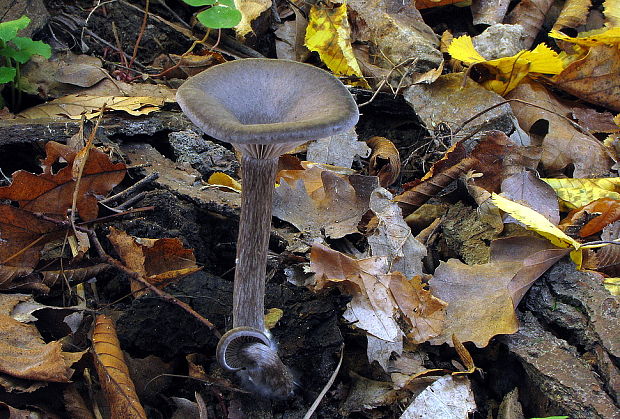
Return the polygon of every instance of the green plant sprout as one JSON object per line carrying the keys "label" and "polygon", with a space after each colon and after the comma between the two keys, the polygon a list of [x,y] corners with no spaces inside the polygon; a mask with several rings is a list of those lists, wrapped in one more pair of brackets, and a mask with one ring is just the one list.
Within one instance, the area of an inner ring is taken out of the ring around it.
{"label": "green plant sprout", "polygon": [[234,0],[182,0],[188,5],[196,7],[211,6],[211,7],[198,13],[196,17],[201,24],[208,28],[215,29],[232,28],[240,23],[242,16],[239,10],[235,7]]}
{"label": "green plant sprout", "polygon": [[47,44],[41,41],[35,41],[30,38],[17,36],[18,31],[27,27],[31,20],[25,15],[18,19],[0,23],[0,55],[3,59],[3,64],[0,68],[0,83],[17,82],[19,85],[20,69],[20,65],[28,62],[33,55],[39,55],[49,59],[51,56],[51,47]]}

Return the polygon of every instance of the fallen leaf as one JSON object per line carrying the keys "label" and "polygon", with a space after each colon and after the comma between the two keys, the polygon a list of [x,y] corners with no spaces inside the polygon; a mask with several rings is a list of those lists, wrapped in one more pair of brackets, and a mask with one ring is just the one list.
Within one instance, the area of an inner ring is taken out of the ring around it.
{"label": "fallen leaf", "polygon": [[211,175],[207,181],[207,183],[211,185],[224,186],[228,188],[232,189],[238,192],[241,191],[242,187],[240,183],[228,175],[224,173],[220,172],[216,172]]}
{"label": "fallen leaf", "polygon": [[606,26],[611,27],[620,27],[620,8],[617,0],[605,0],[603,3],[604,10],[604,14],[606,18]]}
{"label": "fallen leaf", "polygon": [[0,262],[0,288],[4,289],[9,288],[12,280],[16,277],[30,273],[38,263],[41,250],[46,243],[57,236],[57,232],[62,230],[54,223],[44,220],[27,211],[5,204],[0,206]]}
{"label": "fallen leaf", "polygon": [[237,26],[234,27],[238,37],[243,37],[252,31],[251,22],[260,16],[264,12],[270,8],[272,4],[271,0],[235,0],[235,6],[241,13],[241,20]]}
{"label": "fallen leaf", "polygon": [[409,280],[398,272],[391,275],[389,285],[390,290],[400,310],[411,327],[407,332],[407,339],[413,343],[422,343],[439,335],[443,331],[445,320],[447,303],[436,297],[425,287],[421,280],[421,276],[416,276]]}
{"label": "fallen leaf", "polygon": [[429,282],[431,293],[435,296],[448,304],[446,311],[445,328],[439,336],[430,340],[430,344],[437,345],[445,343],[452,344],[452,335],[456,335],[461,342],[472,342],[478,347],[485,347],[494,335],[515,333],[518,329],[518,321],[514,311],[513,301],[508,290],[508,284],[522,266],[521,262],[492,263],[468,266],[456,259],[451,259],[446,262],[442,262],[436,270],[433,277]]}
{"label": "fallen leaf", "polygon": [[556,21],[553,26],[553,31],[559,31],[565,28],[576,28],[581,25],[585,24],[588,16],[591,5],[591,0],[567,0],[564,5]]}
{"label": "fallen leaf", "polygon": [[534,210],[556,225],[560,222],[559,206],[556,194],[551,186],[536,176],[536,174],[530,171],[523,171],[503,180],[501,189],[503,197],[522,204]]}
{"label": "fallen leaf", "polygon": [[352,84],[363,87],[369,87],[367,82],[363,78],[361,70],[352,50],[350,36],[350,28],[347,17],[347,3],[329,5],[323,3],[311,6],[305,40],[305,44],[308,49],[319,53],[320,58],[336,76],[357,76],[360,80]]}
{"label": "fallen leaf", "polygon": [[448,375],[438,379],[430,386],[425,389],[413,400],[400,417],[400,419],[418,419],[435,417],[445,419],[460,419],[468,417],[470,413],[474,412],[477,408],[469,379],[465,377],[455,377]]}
{"label": "fallen leaf", "polygon": [[426,248],[412,235],[410,227],[404,221],[401,208],[392,201],[393,195],[383,188],[378,188],[371,193],[370,200],[370,208],[378,218],[378,223],[367,239],[370,247],[372,256],[384,256],[388,258],[391,272],[401,272],[408,278],[423,274],[422,260],[427,254]]}
{"label": "fallen leaf", "polygon": [[615,178],[543,178],[542,180],[551,186],[554,190],[560,202],[561,206],[564,210],[572,210],[586,205],[598,199],[608,198],[613,199],[620,199],[620,178]]}
{"label": "fallen leaf", "polygon": [[[108,238],[119,255],[124,265],[131,270],[140,274],[150,283],[160,287],[166,286],[171,281],[198,271],[202,268],[197,266],[193,250],[185,248],[180,239],[174,238],[151,239],[145,238],[137,238],[129,235],[123,231],[110,226]],[[142,289],[142,285],[132,281],[132,291],[137,292]]]}
{"label": "fallen leaf", "polygon": [[146,414],[139,400],[119,343],[114,324],[109,317],[102,315],[97,315],[92,339],[95,362],[100,384],[104,392],[112,417],[116,418],[137,419],[147,419]]}
{"label": "fallen leaf", "polygon": [[521,127],[528,132],[535,131],[543,131],[542,154],[541,162],[547,173],[563,173],[570,165],[574,165],[573,178],[586,178],[607,175],[611,165],[611,160],[601,142],[591,136],[581,132],[568,120],[559,115],[569,115],[571,110],[565,106],[540,84],[530,81],[522,83],[506,97],[510,99],[518,99],[535,104],[551,111],[544,110],[521,103],[510,103]]}
{"label": "fallen leaf", "polygon": [[590,215],[589,220],[579,231],[579,236],[584,238],[597,233],[602,230],[607,226],[619,220],[620,220],[620,199],[604,198],[600,198],[582,207],[572,210],[563,221],[562,224],[570,224],[572,220],[580,218],[583,213]]}
{"label": "fallen leaf", "polygon": [[386,257],[374,257],[357,260],[319,244],[315,244],[312,248],[310,259],[310,271],[314,272],[316,281],[315,290],[320,290],[335,285],[345,294],[352,296],[351,302],[347,304],[347,310],[343,316],[357,327],[385,341],[393,342],[400,338],[403,334],[394,318],[395,304],[388,287],[390,282],[384,283],[377,276],[387,274],[388,265]]}
{"label": "fallen leaf", "polygon": [[[9,199],[18,202],[21,209],[33,212],[65,218],[68,210],[72,207],[73,194],[76,183],[72,175],[72,164],[77,152],[67,146],[51,141],[45,144],[46,157],[42,162],[43,173],[38,175],[21,170],[14,173],[11,184],[5,187],[0,187],[0,199]],[[83,171],[78,193],[77,206],[78,214],[83,220],[88,221],[95,219],[98,213],[98,198],[105,196],[117,185],[122,181],[126,172],[126,167],[124,163],[113,164],[107,155],[95,149],[92,149]],[[67,162],[67,166],[54,173],[53,164],[63,160]]]}
{"label": "fallen leaf", "polygon": [[[613,277],[620,277],[620,246],[616,245],[610,245],[598,249],[596,253],[596,265],[591,268],[594,269]],[[620,222],[616,222],[605,227],[601,235],[601,240],[610,241],[620,239]],[[616,290],[620,289],[620,280],[610,281],[611,277],[604,280],[608,281],[611,285],[615,284]]]}
{"label": "fallen leaf", "polygon": [[348,131],[343,133],[334,135],[311,142],[308,146],[307,153],[307,159],[312,162],[350,168],[356,156],[364,158],[370,154],[370,150],[365,142],[359,141],[358,140],[354,127]]}
{"label": "fallen leaf", "polygon": [[301,231],[307,232],[314,236],[319,236],[323,234],[328,237],[339,238],[351,233],[358,232],[357,226],[361,218],[369,210],[369,200],[371,192],[378,187],[378,179],[375,177],[356,175],[345,176],[314,166],[300,172],[296,182],[290,184],[284,178],[280,178],[280,186],[275,189],[274,196],[273,214],[280,219],[289,222]]}
{"label": "fallen leaf", "polygon": [[[24,324],[12,318],[9,314],[12,308],[10,303],[5,303],[0,312],[0,372],[19,378],[28,380],[65,383],[69,382],[74,371],[69,367],[83,356],[83,352],[70,353],[62,351],[62,341],[54,341],[45,343],[38,330],[34,324]],[[12,304],[16,305],[21,300],[15,297]]]}
{"label": "fallen leaf", "polygon": [[620,101],[618,97],[620,93],[620,82],[617,75],[620,71],[620,27],[610,27],[581,33],[576,37],[571,37],[555,30],[551,31],[550,36],[560,40],[569,47],[563,57],[566,64],[565,69],[559,74],[550,79],[556,87],[591,103],[607,107],[616,111],[620,111]]}
{"label": "fallen leaf", "polygon": [[452,57],[480,70],[480,66],[484,68],[485,77],[479,81],[483,86],[501,95],[505,95],[512,90],[529,74],[559,74],[564,69],[563,64],[557,53],[544,44],[540,44],[532,51],[523,50],[513,56],[491,60],[487,60],[475,50],[471,37],[464,35],[453,40],[449,47],[448,51]]}
{"label": "fallen leaf", "polygon": [[375,136],[365,142],[371,149],[368,172],[370,176],[378,176],[380,185],[386,188],[396,182],[400,174],[401,166],[400,156],[397,147],[387,138]]}
{"label": "fallen leaf", "polygon": [[503,211],[511,215],[518,221],[524,224],[527,228],[537,232],[537,233],[546,238],[552,243],[558,247],[565,248],[572,247],[577,250],[581,245],[572,238],[568,236],[555,225],[542,215],[534,210],[493,193],[492,200],[495,205]]}
{"label": "fallen leaf", "polygon": [[77,94],[67,96],[39,105],[29,108],[19,113],[17,117],[29,119],[42,119],[51,118],[62,119],[66,118],[73,119],[79,119],[84,115],[88,120],[99,116],[104,105],[106,110],[119,111],[123,111],[134,116],[146,115],[152,112],[159,110],[164,103],[164,99],[156,97],[131,97],[109,96],[99,96],[81,95]]}
{"label": "fallen leaf", "polygon": [[521,300],[534,282],[552,266],[563,257],[569,253],[569,249],[558,248],[553,245],[546,239],[527,236],[511,236],[494,240],[491,242],[490,251],[490,263],[520,262],[522,265],[515,274],[508,284],[508,291],[513,301],[513,305],[515,309],[519,304]]}
{"label": "fallen leaf", "polygon": [[539,34],[545,22],[546,17],[550,8],[554,2],[553,0],[521,0],[514,8],[505,19],[503,23],[514,24],[519,24],[523,26],[526,37],[523,43],[526,48],[528,48],[532,45]]}

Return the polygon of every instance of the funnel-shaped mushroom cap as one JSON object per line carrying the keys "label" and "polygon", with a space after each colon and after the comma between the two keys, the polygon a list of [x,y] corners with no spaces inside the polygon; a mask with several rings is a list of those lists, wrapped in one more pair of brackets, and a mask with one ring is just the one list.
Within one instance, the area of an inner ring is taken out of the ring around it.
{"label": "funnel-shaped mushroom cap", "polygon": [[359,115],[356,104],[345,86],[330,73],[310,65],[286,60],[264,59],[243,59],[214,66],[187,80],[178,90],[176,100],[190,120],[210,136],[236,145],[302,143],[308,140],[321,138],[347,130],[357,123]]}

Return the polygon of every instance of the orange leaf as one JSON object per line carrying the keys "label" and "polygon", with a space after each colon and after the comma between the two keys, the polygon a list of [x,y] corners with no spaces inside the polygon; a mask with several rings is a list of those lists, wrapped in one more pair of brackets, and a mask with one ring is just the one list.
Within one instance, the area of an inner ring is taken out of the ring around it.
{"label": "orange leaf", "polygon": [[96,367],[100,383],[111,410],[111,417],[129,419],[147,419],[146,414],[137,396],[135,387],[130,377],[128,368],[123,355],[113,322],[110,318],[104,315],[99,315],[96,319],[93,335],[93,345]]}
{"label": "orange leaf", "polygon": [[[9,186],[0,188],[0,199],[9,199],[18,202],[20,207],[24,210],[58,216],[65,218],[68,209],[72,207],[73,193],[76,184],[72,174],[72,164],[76,156],[76,152],[68,146],[54,142],[48,142],[45,147],[47,155],[46,159],[42,162],[43,173],[38,175],[22,170],[14,172],[12,182]],[[113,164],[107,155],[93,148],[84,167],[80,184],[77,205],[78,214],[84,221],[94,220],[98,215],[97,197],[104,196],[125,177],[126,165],[122,163]],[[54,173],[51,165],[63,160],[67,161],[67,166]]]}

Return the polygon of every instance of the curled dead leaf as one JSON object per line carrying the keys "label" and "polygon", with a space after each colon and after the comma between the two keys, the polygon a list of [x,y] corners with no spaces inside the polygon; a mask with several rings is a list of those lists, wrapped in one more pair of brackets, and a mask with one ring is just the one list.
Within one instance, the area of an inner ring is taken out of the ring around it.
{"label": "curled dead leaf", "polygon": [[139,400],[120,346],[113,321],[105,315],[99,315],[96,319],[92,338],[95,363],[100,383],[111,410],[111,416],[115,418],[138,419],[147,419],[146,413]]}
{"label": "curled dead leaf", "polygon": [[373,176],[378,176],[381,187],[387,187],[395,182],[400,174],[401,166],[400,156],[397,147],[387,138],[375,136],[366,141],[372,151],[369,161],[369,174]]}

